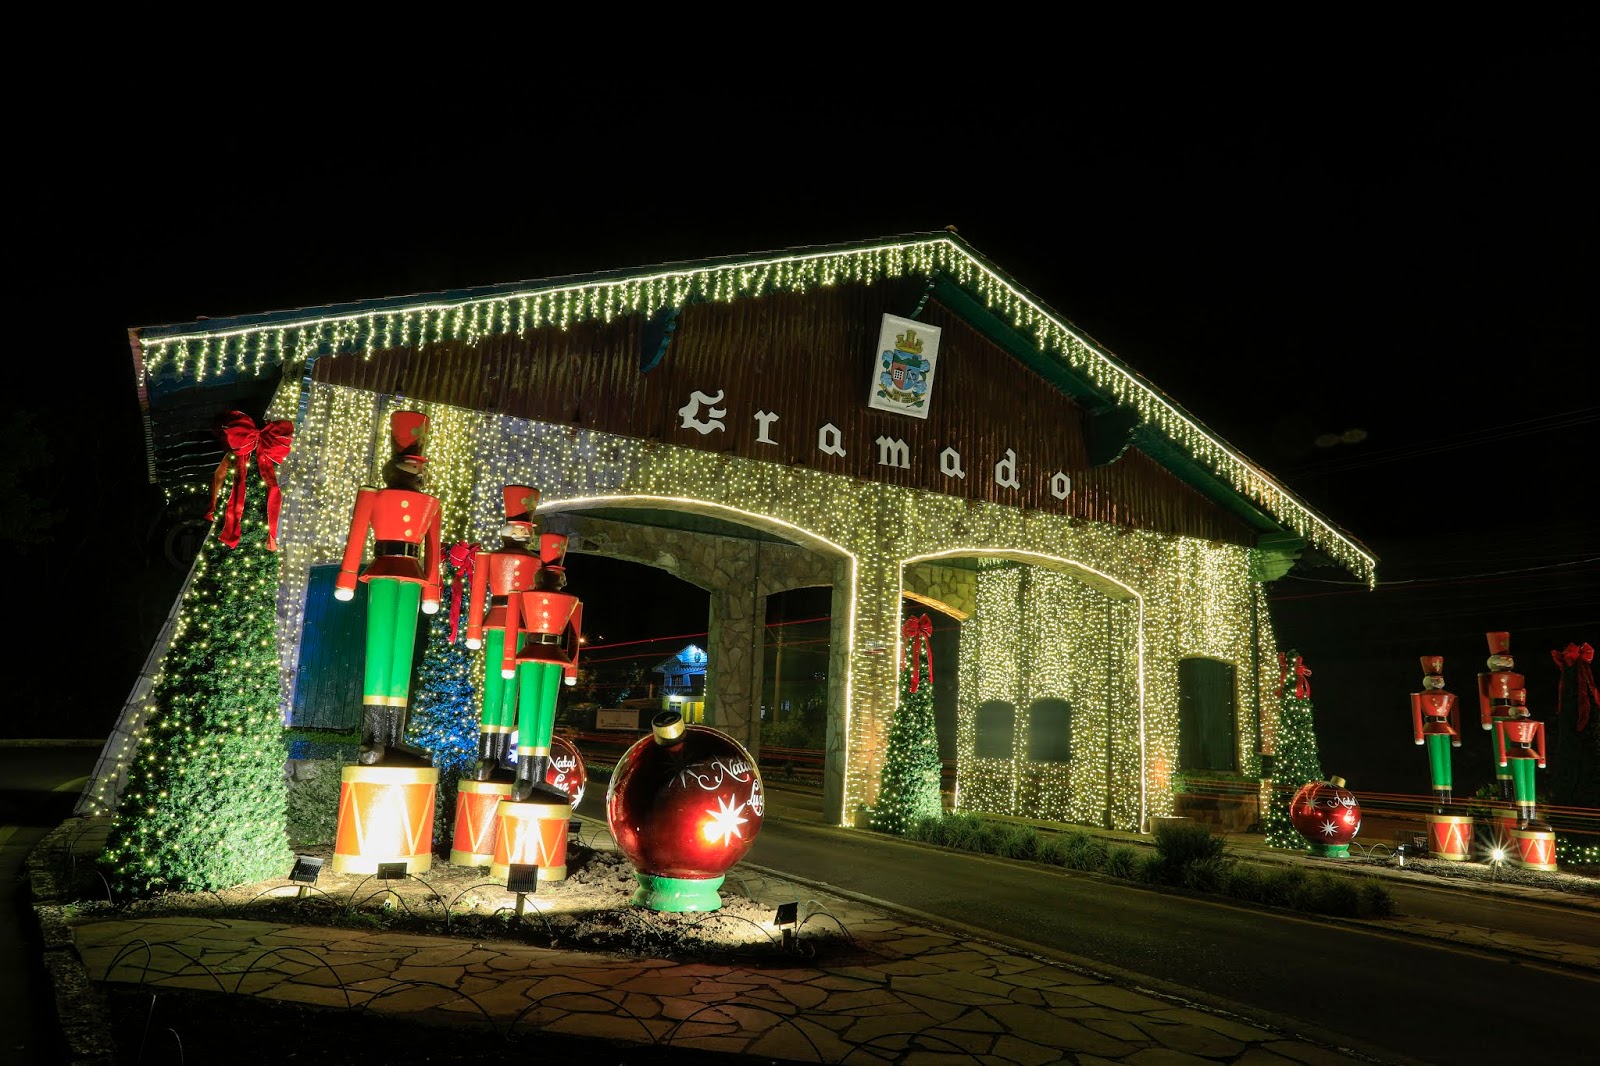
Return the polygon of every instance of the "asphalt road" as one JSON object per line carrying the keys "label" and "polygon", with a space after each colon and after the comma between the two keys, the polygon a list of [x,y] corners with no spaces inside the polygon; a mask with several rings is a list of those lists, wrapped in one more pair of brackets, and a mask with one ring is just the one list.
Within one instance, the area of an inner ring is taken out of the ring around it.
{"label": "asphalt road", "polygon": [[[808,823],[805,797],[774,791],[771,813],[746,861],[927,916],[932,921],[1014,945],[1030,945],[1085,967],[1184,994],[1207,1006],[1267,1022],[1293,1034],[1384,1058],[1393,1053],[1421,1061],[1456,1063],[1536,1055],[1545,1063],[1592,1062],[1593,1029],[1586,1010],[1600,993],[1600,979],[1478,950],[1405,937],[1361,927],[1129,885],[1107,878],[919,847],[876,835]],[[1509,923],[1566,939],[1600,937],[1600,925],[1590,914],[1537,905],[1461,897],[1458,893],[1407,889],[1397,894],[1404,912],[1503,928]]]}

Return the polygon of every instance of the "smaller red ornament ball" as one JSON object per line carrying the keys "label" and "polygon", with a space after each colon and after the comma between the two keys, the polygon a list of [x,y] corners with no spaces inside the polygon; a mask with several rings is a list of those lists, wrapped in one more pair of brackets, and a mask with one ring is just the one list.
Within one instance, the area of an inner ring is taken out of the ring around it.
{"label": "smaller red ornament ball", "polygon": [[677,712],[662,712],[653,721],[651,734],[641,738],[622,755],[612,776],[607,795],[607,818],[614,840],[639,873],[666,878],[695,880],[719,878],[748,852],[763,822],[764,796],[759,771],[747,750],[730,736],[710,727],[685,724]]}
{"label": "smaller red ornament ball", "polygon": [[1289,809],[1290,820],[1300,834],[1313,844],[1331,848],[1348,846],[1361,828],[1361,811],[1356,795],[1344,787],[1346,781],[1338,776],[1325,781],[1307,783],[1300,788],[1291,801]]}
{"label": "smaller red ornament ball", "polygon": [[554,734],[551,739],[550,757],[546,772],[546,783],[568,794],[572,807],[576,809],[583,797],[587,781],[586,769],[581,754],[571,740],[559,734]]}

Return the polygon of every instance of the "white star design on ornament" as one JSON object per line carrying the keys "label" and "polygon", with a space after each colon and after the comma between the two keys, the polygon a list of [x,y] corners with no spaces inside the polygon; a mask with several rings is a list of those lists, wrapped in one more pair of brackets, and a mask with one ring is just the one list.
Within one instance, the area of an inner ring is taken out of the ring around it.
{"label": "white star design on ornament", "polygon": [[1333,836],[1338,833],[1339,828],[1333,821],[1329,820],[1324,822],[1321,827],[1321,832],[1326,836]]}
{"label": "white star design on ornament", "polygon": [[727,846],[731,837],[743,838],[738,826],[745,823],[747,819],[739,816],[743,806],[742,802],[737,804],[730,798],[718,798],[719,810],[706,809],[705,812],[712,817],[702,825],[702,832],[707,842],[715,842],[720,835],[723,846]]}

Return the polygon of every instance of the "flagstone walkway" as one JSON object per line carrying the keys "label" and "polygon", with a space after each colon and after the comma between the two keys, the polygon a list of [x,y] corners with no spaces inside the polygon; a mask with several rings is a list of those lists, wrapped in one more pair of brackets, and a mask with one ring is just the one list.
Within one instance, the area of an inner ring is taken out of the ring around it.
{"label": "flagstone walkway", "polygon": [[848,964],[812,966],[798,953],[791,967],[692,964],[544,949],[507,942],[470,942],[441,937],[233,920],[178,918],[97,921],[74,926],[74,940],[91,980],[166,989],[210,990],[361,1011],[422,1013],[491,1027],[503,1035],[531,1029],[619,1042],[749,1055],[787,1062],[862,1062],[1036,1064],[1069,1061],[1157,1066],[1191,1063],[1343,1063],[1367,1059],[1057,964],[875,913],[846,900],[828,900],[826,913],[846,925],[860,947]]}

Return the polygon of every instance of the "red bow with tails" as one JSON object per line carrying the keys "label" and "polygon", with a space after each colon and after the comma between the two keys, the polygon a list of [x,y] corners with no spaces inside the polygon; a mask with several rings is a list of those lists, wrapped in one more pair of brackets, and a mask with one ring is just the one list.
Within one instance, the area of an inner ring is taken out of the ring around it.
{"label": "red bow with tails", "polygon": [[909,692],[916,693],[919,689],[920,661],[926,658],[928,679],[930,684],[934,683],[933,670],[933,663],[929,641],[932,631],[931,619],[926,613],[919,617],[906,620],[902,627],[901,635],[905,642],[903,650],[901,667],[904,668],[905,653],[909,653],[912,665],[912,670],[909,683]]}
{"label": "red bow with tails", "polygon": [[453,644],[457,639],[463,591],[472,574],[477,554],[482,550],[481,544],[462,541],[451,546],[446,557],[446,562],[456,573],[452,581],[449,641]]}
{"label": "red bow with tails", "polygon": [[[1296,678],[1294,695],[1300,699],[1307,699],[1311,696],[1309,681],[1312,671],[1304,665],[1302,657],[1297,653],[1293,658],[1292,665]],[[1285,654],[1280,652],[1278,658],[1280,669],[1280,676],[1277,695],[1282,698],[1290,666],[1289,661]]]}
{"label": "red bow with tails", "polygon": [[1551,651],[1556,666],[1562,671],[1558,686],[1557,715],[1566,702],[1567,669],[1574,668],[1573,675],[1577,688],[1575,730],[1580,733],[1586,729],[1591,711],[1600,705],[1600,692],[1596,686],[1591,667],[1595,652],[1590,644],[1577,645],[1569,643],[1561,652]]}
{"label": "red bow with tails", "polygon": [[267,489],[268,549],[276,552],[281,496],[276,469],[290,453],[294,425],[288,420],[271,421],[258,428],[248,414],[234,409],[226,415],[218,431],[228,450],[220,462],[213,478],[211,508],[206,517],[210,520],[214,519],[221,490],[231,463],[234,473],[233,485],[227,502],[217,539],[230,548],[236,547],[242,537],[242,521],[246,497],[247,462],[250,454],[255,453],[261,478]]}

